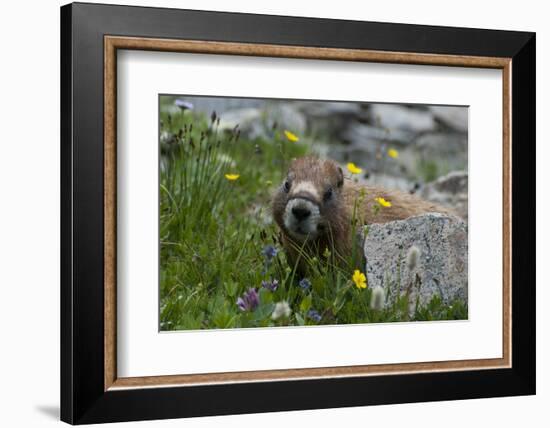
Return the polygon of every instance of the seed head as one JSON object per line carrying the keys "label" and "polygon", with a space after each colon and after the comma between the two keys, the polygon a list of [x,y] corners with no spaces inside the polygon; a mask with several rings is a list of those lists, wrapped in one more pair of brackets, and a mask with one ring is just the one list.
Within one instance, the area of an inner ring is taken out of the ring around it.
{"label": "seed head", "polygon": [[287,301],[282,301],[277,303],[276,304],[274,310],[272,314],[272,318],[273,320],[277,320],[281,318],[288,318],[291,314],[291,310],[289,305]]}
{"label": "seed head", "polygon": [[409,248],[407,255],[407,266],[409,270],[409,271],[413,271],[417,266],[418,260],[420,256],[420,250],[414,245]]}
{"label": "seed head", "polygon": [[383,287],[379,286],[375,286],[372,291],[371,299],[370,304],[371,309],[376,310],[381,310],[384,308],[385,302],[385,291]]}

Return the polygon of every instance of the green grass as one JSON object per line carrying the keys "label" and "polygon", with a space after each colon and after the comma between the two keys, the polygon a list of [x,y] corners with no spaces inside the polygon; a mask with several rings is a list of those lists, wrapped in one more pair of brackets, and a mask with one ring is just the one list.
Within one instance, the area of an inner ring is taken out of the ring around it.
{"label": "green grass", "polygon": [[[189,110],[170,114],[161,110],[161,131],[164,141],[161,146],[160,201],[160,330],[260,327],[290,325],[338,324],[467,318],[467,310],[459,301],[448,307],[436,295],[426,307],[417,307],[412,317],[407,309],[410,302],[404,295],[381,310],[370,309],[371,287],[359,290],[351,280],[352,273],[336,267],[331,253],[319,258],[307,258],[309,289],[300,288],[296,267],[288,264],[283,250],[268,261],[262,250],[268,246],[280,250],[277,227],[272,223],[269,211],[271,195],[282,181],[290,159],[311,153],[311,143],[306,136],[300,136],[300,142],[289,142],[281,129],[266,129],[269,137],[252,140],[241,139],[238,129],[228,132],[219,131],[216,121]],[[257,290],[260,304],[253,310],[241,311],[236,300],[251,288]],[[276,302],[289,303],[292,315],[273,320],[272,315]],[[272,291],[262,286],[262,281],[278,280],[278,288]],[[239,174],[239,178],[233,181],[226,179],[225,174]]]}

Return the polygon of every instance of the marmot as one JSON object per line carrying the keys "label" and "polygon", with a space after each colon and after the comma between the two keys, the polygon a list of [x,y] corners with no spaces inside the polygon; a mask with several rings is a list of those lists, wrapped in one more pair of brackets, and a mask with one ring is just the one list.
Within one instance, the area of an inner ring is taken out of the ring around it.
{"label": "marmot", "polygon": [[352,252],[356,255],[354,266],[344,263],[346,267],[364,269],[361,233],[363,226],[374,223],[383,223],[406,218],[428,212],[451,214],[449,210],[410,194],[395,190],[389,190],[374,186],[360,184],[344,177],[343,171],[335,162],[311,157],[296,158],[291,164],[287,176],[274,195],[272,203],[273,216],[281,231],[280,239],[292,267],[296,262],[299,271],[304,272],[306,268],[303,258],[298,257],[302,250],[309,255],[319,257],[334,252],[339,265],[351,259]]}

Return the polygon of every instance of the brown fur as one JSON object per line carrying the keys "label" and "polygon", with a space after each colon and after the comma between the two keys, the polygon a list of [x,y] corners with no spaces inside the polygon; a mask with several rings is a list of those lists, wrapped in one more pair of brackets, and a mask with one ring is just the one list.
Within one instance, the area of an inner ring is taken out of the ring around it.
{"label": "brown fur", "polygon": [[[305,251],[320,257],[325,248],[335,252],[339,259],[348,259],[353,249],[353,230],[359,232],[362,226],[374,223],[383,223],[399,220],[429,212],[435,212],[451,214],[449,210],[410,194],[395,190],[390,190],[375,186],[360,184],[344,177],[342,169],[334,162],[329,160],[321,160],[314,157],[303,157],[292,161],[287,178],[291,190],[287,192],[283,184],[274,195],[272,204],[273,216],[281,231],[281,242],[291,264],[299,261],[297,248],[303,247]],[[319,206],[321,217],[322,232],[314,241],[296,242],[285,227],[283,217],[292,190],[299,182],[312,182],[319,195],[303,194]],[[381,207],[374,198],[381,197],[391,202],[392,207]],[[360,261],[355,267],[363,267],[362,250],[359,246],[357,253],[361,255]],[[323,197],[329,188],[332,189],[332,196],[325,201]],[[356,219],[355,230],[352,224],[352,218]],[[303,263],[298,263],[299,270],[303,270]],[[355,240],[360,246],[360,239]]]}

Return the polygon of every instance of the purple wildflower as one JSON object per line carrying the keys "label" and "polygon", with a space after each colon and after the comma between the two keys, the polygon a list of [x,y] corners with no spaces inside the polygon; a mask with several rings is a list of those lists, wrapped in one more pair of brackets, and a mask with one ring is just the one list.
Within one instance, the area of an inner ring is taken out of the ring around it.
{"label": "purple wildflower", "polygon": [[265,275],[271,265],[273,258],[277,256],[278,250],[276,247],[270,245],[266,245],[262,251],[262,254],[265,258],[263,273]]}
{"label": "purple wildflower", "polygon": [[322,317],[316,310],[312,309],[310,309],[307,314],[307,317],[311,319],[316,322],[320,322]]}
{"label": "purple wildflower", "polygon": [[194,109],[194,105],[190,102],[183,99],[176,99],[174,103],[178,107],[183,111],[186,110],[192,110]]}
{"label": "purple wildflower", "polygon": [[244,312],[247,311],[253,311],[259,304],[259,297],[258,293],[255,288],[249,288],[242,296],[238,298],[236,303],[240,310]]}
{"label": "purple wildflower", "polygon": [[311,287],[311,283],[308,278],[304,278],[300,280],[298,284],[301,289],[305,291],[306,291]]}
{"label": "purple wildflower", "polygon": [[267,262],[269,262],[277,255],[278,251],[274,246],[268,245],[262,250],[262,253],[266,259]]}
{"label": "purple wildflower", "polygon": [[274,279],[273,280],[267,281],[262,281],[261,286],[262,284],[262,287],[267,289],[273,292],[277,290],[279,284],[278,280]]}

